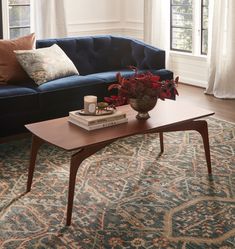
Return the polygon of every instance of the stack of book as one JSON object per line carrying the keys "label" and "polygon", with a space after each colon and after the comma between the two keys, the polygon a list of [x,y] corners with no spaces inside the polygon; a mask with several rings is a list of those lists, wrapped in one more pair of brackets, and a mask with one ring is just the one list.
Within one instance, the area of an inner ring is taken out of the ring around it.
{"label": "stack of book", "polygon": [[117,109],[114,113],[107,115],[88,116],[79,114],[79,111],[73,111],[69,112],[69,114],[68,121],[78,126],[87,130],[93,130],[97,129],[111,126],[116,125],[127,122],[128,120],[125,113],[122,112],[118,110]]}

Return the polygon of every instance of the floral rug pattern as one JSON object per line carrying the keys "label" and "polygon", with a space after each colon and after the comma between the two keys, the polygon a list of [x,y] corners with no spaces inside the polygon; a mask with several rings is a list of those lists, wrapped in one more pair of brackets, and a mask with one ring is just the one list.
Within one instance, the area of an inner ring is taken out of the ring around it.
{"label": "floral rug pattern", "polygon": [[65,226],[70,154],[51,145],[43,145],[38,154],[35,173],[31,192],[25,194],[31,140],[28,138],[0,145],[0,248],[44,248],[119,249],[151,249],[155,248],[180,249],[207,249],[212,248],[231,249],[235,247],[235,124],[230,123],[211,118],[208,119],[213,175],[208,177],[203,145],[200,135],[195,131],[164,133],[165,152],[159,156],[160,148],[158,134],[140,135],[118,140],[84,161],[78,170],[72,221],[70,228]]}

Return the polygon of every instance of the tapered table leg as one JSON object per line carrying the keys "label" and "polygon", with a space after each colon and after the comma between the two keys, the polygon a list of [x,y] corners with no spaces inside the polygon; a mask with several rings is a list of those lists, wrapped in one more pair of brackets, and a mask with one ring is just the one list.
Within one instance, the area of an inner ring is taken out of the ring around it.
{"label": "tapered table leg", "polygon": [[207,163],[208,173],[211,174],[212,174],[211,162],[210,149],[209,141],[208,130],[208,126],[206,121],[202,120],[201,121],[197,121],[197,126],[195,130],[196,130],[201,134],[203,141],[205,153]]}
{"label": "tapered table leg", "polygon": [[212,174],[211,162],[210,149],[209,143],[208,128],[207,122],[204,120],[194,120],[196,121],[191,121],[180,124],[171,125],[170,127],[165,127],[161,130],[159,131],[160,139],[161,150],[162,152],[163,140],[163,132],[172,132],[179,131],[194,130],[200,133],[201,137],[202,136],[204,147],[206,159],[207,164],[208,174]]}
{"label": "tapered table leg", "polygon": [[33,177],[35,166],[36,159],[38,151],[40,147],[44,142],[43,140],[38,137],[34,135],[32,135],[31,153],[30,157],[30,161],[28,171],[27,189],[26,192],[28,192],[32,189],[31,188]]}
{"label": "tapered table leg", "polygon": [[105,142],[107,143],[102,143],[102,144],[91,147],[84,148],[72,155],[70,163],[70,169],[69,184],[68,201],[67,210],[67,214],[66,225],[68,226],[71,224],[72,212],[73,207],[74,193],[76,181],[76,177],[78,169],[83,160],[84,160],[98,151],[107,145],[111,143],[112,142]]}

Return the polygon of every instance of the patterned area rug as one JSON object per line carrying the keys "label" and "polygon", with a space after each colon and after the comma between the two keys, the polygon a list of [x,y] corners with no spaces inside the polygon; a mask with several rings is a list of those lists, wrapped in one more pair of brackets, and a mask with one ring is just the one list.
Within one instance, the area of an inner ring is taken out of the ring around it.
{"label": "patterned area rug", "polygon": [[159,157],[160,146],[157,134],[133,136],[116,142],[84,161],[78,171],[72,222],[70,227],[65,227],[69,162],[70,155],[59,149],[45,144],[39,152],[32,189],[30,193],[24,194],[26,184],[30,145],[30,139],[25,139],[0,145],[0,248],[75,248],[90,249],[113,248],[120,249],[185,248],[196,249],[219,248],[224,249],[235,248],[235,151],[235,124],[221,121],[208,118],[213,172],[213,177],[208,177],[204,151],[200,135],[196,132],[179,132],[164,134],[165,148],[165,153]]}

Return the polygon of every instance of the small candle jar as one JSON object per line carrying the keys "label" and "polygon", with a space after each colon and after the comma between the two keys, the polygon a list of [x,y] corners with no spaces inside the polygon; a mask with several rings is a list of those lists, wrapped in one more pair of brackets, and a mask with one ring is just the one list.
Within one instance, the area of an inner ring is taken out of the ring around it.
{"label": "small candle jar", "polygon": [[84,96],[84,113],[87,114],[95,114],[96,112],[97,100],[97,96],[87,95],[89,96]]}

